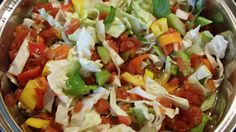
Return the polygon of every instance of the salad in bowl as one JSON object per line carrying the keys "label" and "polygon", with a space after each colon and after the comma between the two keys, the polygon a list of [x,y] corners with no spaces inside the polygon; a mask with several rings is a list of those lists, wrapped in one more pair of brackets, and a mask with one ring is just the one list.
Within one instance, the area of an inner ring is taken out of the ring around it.
{"label": "salad in bowl", "polygon": [[76,131],[127,132],[139,131],[144,132],[169,131],[191,131],[196,132],[203,131],[205,126],[212,118],[207,114],[213,105],[216,95],[216,91],[224,79],[224,68],[222,61],[229,43],[225,36],[226,32],[216,35],[208,26],[221,19],[209,19],[201,15],[207,1],[201,0],[83,0],[42,0],[37,2],[32,10],[30,17],[24,19],[22,24],[16,27],[14,34],[14,38],[9,51],[9,56],[11,63],[7,75],[17,87],[14,93],[7,93],[4,98],[6,103],[9,107],[16,107],[21,110],[22,118],[20,124],[23,131],[44,131],[48,132],[63,131],[67,132]]}

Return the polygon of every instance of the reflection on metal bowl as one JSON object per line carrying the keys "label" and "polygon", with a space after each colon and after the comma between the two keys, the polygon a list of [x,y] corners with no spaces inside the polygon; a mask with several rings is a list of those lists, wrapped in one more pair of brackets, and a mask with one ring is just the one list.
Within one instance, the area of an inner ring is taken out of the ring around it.
{"label": "reflection on metal bowl", "polygon": [[[207,8],[204,10],[205,14],[210,16],[212,12],[218,11],[224,14],[224,24],[214,24],[213,27],[216,32],[228,30],[232,31],[234,35],[228,38],[231,44],[228,49],[227,55],[224,61],[225,67],[225,80],[220,88],[218,89],[214,107],[209,111],[209,115],[214,119],[210,122],[209,122],[206,128],[206,131],[214,131],[218,132],[225,131],[232,131],[236,126],[236,49],[236,39],[236,3],[232,0],[207,0]],[[0,7],[0,72],[1,85],[0,104],[0,115],[1,127],[6,131],[22,131],[17,122],[20,122],[19,117],[19,110],[15,108],[11,109],[7,108],[4,102],[3,95],[10,91],[15,87],[11,85],[4,72],[6,72],[9,66],[8,53],[9,47],[11,43],[12,39],[12,33],[15,29],[15,27],[21,23],[23,19],[21,18],[27,17],[32,8],[31,8],[35,1],[31,0],[5,0]]]}

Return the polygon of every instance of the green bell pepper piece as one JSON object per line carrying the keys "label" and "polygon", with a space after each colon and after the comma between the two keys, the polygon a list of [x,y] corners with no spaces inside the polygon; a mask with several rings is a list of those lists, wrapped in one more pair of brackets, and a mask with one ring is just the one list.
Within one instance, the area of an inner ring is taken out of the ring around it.
{"label": "green bell pepper piece", "polygon": [[104,47],[98,47],[97,50],[99,55],[104,63],[106,64],[111,61],[111,58],[108,50]]}
{"label": "green bell pepper piece", "polygon": [[171,13],[171,14],[167,16],[168,24],[179,32],[184,36],[186,33],[186,28],[184,23],[175,15]]}
{"label": "green bell pepper piece", "polygon": [[96,73],[95,75],[97,83],[101,86],[103,86],[108,80],[110,76],[110,74],[107,70],[103,70],[101,71]]}
{"label": "green bell pepper piece", "polygon": [[177,57],[181,59],[183,63],[182,65],[186,66],[185,67],[184,71],[182,71],[184,75],[185,76],[189,75],[193,70],[191,67],[190,59],[188,55],[183,51],[178,51],[177,53]]}
{"label": "green bell pepper piece", "polygon": [[201,123],[196,127],[191,130],[191,132],[203,132],[204,129],[206,125],[209,120],[212,120],[212,118],[207,115],[203,113],[203,115]]}
{"label": "green bell pepper piece", "polygon": [[157,46],[153,46],[154,49],[156,53],[161,59],[163,61],[165,61],[165,56],[161,49]]}
{"label": "green bell pepper piece", "polygon": [[96,85],[86,85],[85,83],[78,72],[77,71],[74,75],[70,76],[68,80],[67,79],[66,84],[67,88],[65,90],[64,88],[64,93],[72,96],[79,96],[87,94],[91,91],[89,90],[94,90],[98,88]]}
{"label": "green bell pepper piece", "polygon": [[201,25],[201,27],[208,25],[214,22],[210,20],[205,18],[205,17],[198,16],[195,21],[196,26],[197,25]]}

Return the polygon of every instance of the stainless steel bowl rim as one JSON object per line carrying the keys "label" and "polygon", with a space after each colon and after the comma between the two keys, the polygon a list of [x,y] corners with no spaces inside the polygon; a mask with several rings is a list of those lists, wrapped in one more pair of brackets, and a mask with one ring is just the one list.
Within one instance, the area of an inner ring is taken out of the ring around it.
{"label": "stainless steel bowl rim", "polygon": [[[2,94],[0,94],[0,119],[1,123],[0,124],[0,128],[2,127],[3,130],[8,131],[16,131],[14,132],[22,131],[21,129],[13,119],[6,106],[3,100]],[[4,29],[4,28],[10,17],[14,11],[19,5],[21,2],[21,0],[4,0],[0,6],[0,35],[1,37]],[[236,97],[234,97],[232,104],[224,118],[214,130],[215,132],[228,131],[228,130],[233,131],[234,128],[236,128]],[[216,0],[222,7],[227,13],[228,17],[230,18],[230,22],[231,22],[233,26],[235,31],[236,31],[236,5],[235,1],[231,0]]]}

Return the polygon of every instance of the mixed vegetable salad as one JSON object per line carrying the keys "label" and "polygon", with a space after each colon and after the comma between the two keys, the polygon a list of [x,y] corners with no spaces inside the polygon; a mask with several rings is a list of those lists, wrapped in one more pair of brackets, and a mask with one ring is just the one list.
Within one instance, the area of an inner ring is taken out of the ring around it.
{"label": "mixed vegetable salad", "polygon": [[10,107],[16,107],[21,110],[21,126],[24,131],[45,131],[50,132],[63,131],[67,132],[88,131],[115,132],[131,132],[135,131],[146,132],[153,132],[165,130],[170,131],[189,131],[198,132],[203,131],[206,124],[211,118],[206,113],[213,105],[217,90],[224,78],[224,68],[221,61],[225,56],[228,42],[223,35],[214,34],[203,28],[215,22],[202,16],[202,11],[205,6],[205,0],[41,0],[36,3],[29,18],[25,18],[22,24],[17,27],[14,33],[14,38],[9,53],[11,64],[7,75],[18,87],[14,93],[8,93],[5,97],[6,104]]}

